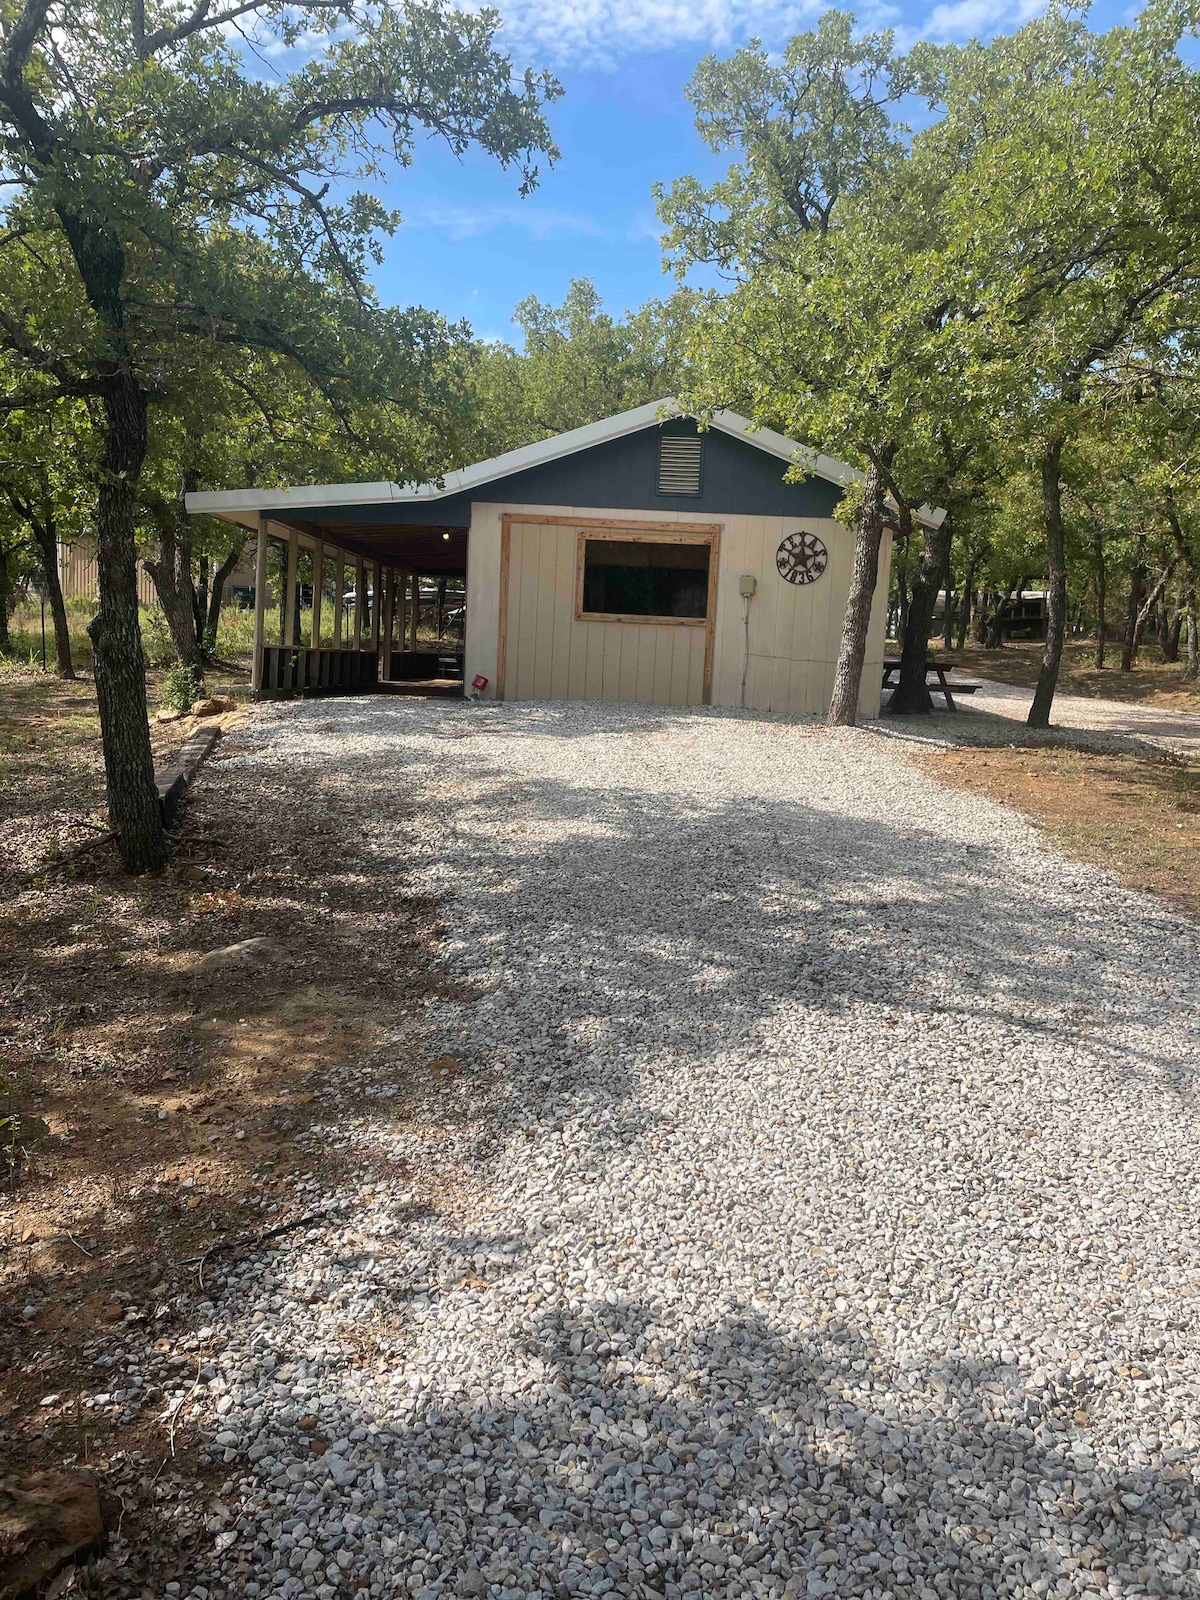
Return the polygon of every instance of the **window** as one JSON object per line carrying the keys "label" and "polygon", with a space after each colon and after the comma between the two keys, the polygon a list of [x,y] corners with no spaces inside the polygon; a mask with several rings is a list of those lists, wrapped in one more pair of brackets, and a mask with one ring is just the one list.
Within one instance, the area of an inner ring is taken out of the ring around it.
{"label": "window", "polygon": [[702,439],[698,436],[659,433],[659,458],[658,491],[659,495],[684,496],[698,496],[701,490]]}
{"label": "window", "polygon": [[711,550],[710,543],[679,538],[667,540],[648,534],[635,539],[585,537],[581,541],[579,617],[637,618],[701,622],[707,617]]}

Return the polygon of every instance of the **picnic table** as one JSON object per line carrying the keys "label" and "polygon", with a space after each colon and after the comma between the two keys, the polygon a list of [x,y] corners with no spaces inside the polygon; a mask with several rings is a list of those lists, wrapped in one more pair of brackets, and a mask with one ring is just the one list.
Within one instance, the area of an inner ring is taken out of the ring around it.
{"label": "picnic table", "polygon": [[[956,670],[958,664],[951,661],[943,661],[927,656],[925,667],[926,679],[931,672],[937,677],[937,688],[932,690],[944,695],[947,707],[951,711],[956,711],[953,693],[972,694],[981,686],[974,682],[958,681],[951,685],[946,675]],[[883,665],[883,689],[894,687],[893,678],[898,677],[901,665],[900,658],[885,658]]]}

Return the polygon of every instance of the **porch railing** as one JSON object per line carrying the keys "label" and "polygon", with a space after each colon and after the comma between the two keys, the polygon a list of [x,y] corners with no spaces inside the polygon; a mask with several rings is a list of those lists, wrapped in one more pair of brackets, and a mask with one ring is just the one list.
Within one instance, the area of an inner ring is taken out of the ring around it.
{"label": "porch railing", "polygon": [[379,679],[379,651],[372,649],[269,645],[262,648],[262,693],[266,695],[298,693],[364,693],[377,687]]}

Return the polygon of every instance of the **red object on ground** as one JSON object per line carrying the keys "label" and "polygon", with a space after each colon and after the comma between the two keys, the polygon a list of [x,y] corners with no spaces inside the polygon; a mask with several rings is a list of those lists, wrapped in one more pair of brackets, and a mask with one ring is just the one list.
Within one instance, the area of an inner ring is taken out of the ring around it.
{"label": "red object on ground", "polygon": [[488,686],[489,680],[486,676],[476,674],[472,680],[472,688],[478,691],[482,691]]}

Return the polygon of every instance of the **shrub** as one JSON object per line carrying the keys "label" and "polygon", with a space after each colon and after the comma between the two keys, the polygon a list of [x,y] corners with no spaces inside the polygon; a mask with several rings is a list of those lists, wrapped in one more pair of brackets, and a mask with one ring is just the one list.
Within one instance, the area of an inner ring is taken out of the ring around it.
{"label": "shrub", "polygon": [[160,691],[160,702],[165,707],[188,713],[198,697],[200,688],[194,669],[177,662],[166,672]]}
{"label": "shrub", "polygon": [[160,607],[156,605],[149,607],[141,607],[139,616],[145,660],[150,667],[166,666],[176,659],[176,652],[165,616]]}

